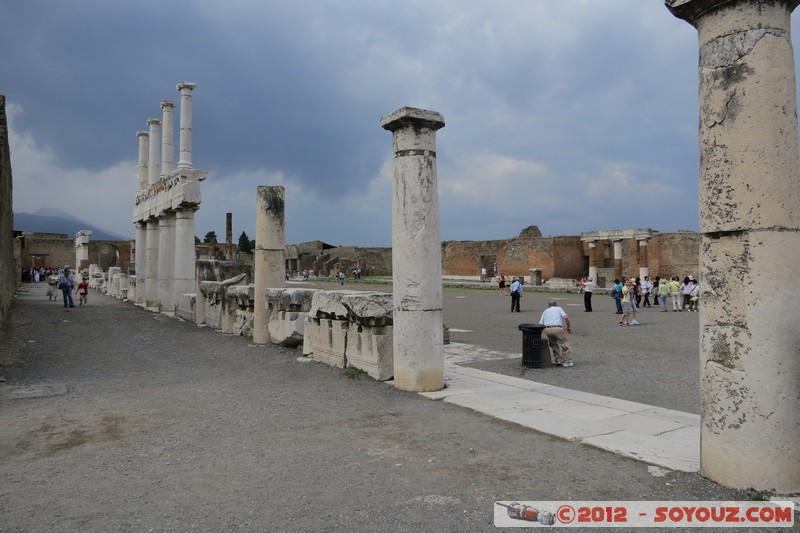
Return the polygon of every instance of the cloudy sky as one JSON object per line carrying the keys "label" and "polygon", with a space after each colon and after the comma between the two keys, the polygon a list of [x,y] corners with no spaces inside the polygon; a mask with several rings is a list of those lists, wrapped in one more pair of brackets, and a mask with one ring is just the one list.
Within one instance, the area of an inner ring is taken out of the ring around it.
{"label": "cloudy sky", "polygon": [[195,230],[200,237],[212,229],[224,239],[226,212],[233,212],[235,241],[243,230],[254,239],[256,186],[286,186],[286,237],[289,244],[319,239],[341,245],[387,246],[391,244],[391,134],[378,126],[380,117],[406,105],[441,112],[447,125],[436,134],[442,240],[482,240],[515,237],[523,227],[538,225],[544,235],[575,235],[583,231],[645,227],[666,231],[698,228],[697,73],[697,33],[690,25],[673,17],[659,0],[404,0],[234,0],[109,2],[105,0],[27,0],[3,2],[0,32],[0,94],[5,94],[10,122],[15,212],[33,212],[44,207],[57,208],[119,234],[134,236],[131,215],[137,184],[137,131],[147,129],[147,118],[161,118],[160,100],[180,101],[175,85],[182,80],[198,83],[193,95],[193,164],[208,171]]}

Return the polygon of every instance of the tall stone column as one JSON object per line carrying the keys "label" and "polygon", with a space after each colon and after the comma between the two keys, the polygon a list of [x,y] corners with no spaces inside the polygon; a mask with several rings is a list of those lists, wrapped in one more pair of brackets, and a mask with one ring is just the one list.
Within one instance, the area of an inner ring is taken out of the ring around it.
{"label": "tall stone column", "polygon": [[157,119],[150,119],[147,121],[149,128],[149,146],[148,169],[148,184],[151,185],[159,181],[160,175],[159,134],[160,121]]}
{"label": "tall stone column", "polygon": [[442,114],[417,108],[404,107],[380,119],[381,127],[393,133],[393,214],[392,235],[394,383],[397,388],[408,391],[438,391],[444,386],[442,288],[440,222],[436,165],[436,131],[445,126]]}
{"label": "tall stone column", "polygon": [[181,82],[177,85],[177,90],[180,91],[180,99],[181,103],[180,114],[180,133],[179,142],[180,158],[178,164],[178,168],[183,169],[192,168],[192,93],[197,83]]}
{"label": "tall stone column", "polygon": [[649,276],[648,253],[648,243],[647,239],[638,239],[639,263],[639,278],[643,280],[645,276]]}
{"label": "tall stone column", "polygon": [[596,258],[597,252],[597,246],[596,241],[588,241],[589,267],[589,272],[588,277],[592,279],[596,284],[598,280],[597,275],[597,262]]}
{"label": "tall stone column", "polygon": [[195,293],[196,285],[195,277],[196,273],[195,262],[196,257],[195,248],[195,229],[194,216],[196,207],[182,208],[176,211],[175,216],[176,226],[175,224],[174,271],[173,300],[176,308],[182,294]]}
{"label": "tall stone column", "polygon": [[796,286],[796,270],[800,260],[800,175],[795,70],[790,31],[790,15],[800,0],[669,0],[665,3],[674,15],[696,26],[699,35],[700,165],[700,284],[702,288],[700,312],[701,420],[701,474],[729,487],[775,490],[780,493],[800,493],[800,330],[797,326],[800,304],[786,292]]}
{"label": "tall stone column", "polygon": [[264,344],[271,340],[268,329],[269,311],[266,306],[265,292],[266,288],[278,288],[285,287],[285,190],[283,186],[257,186],[256,238],[256,248],[254,252],[254,292],[253,343]]}
{"label": "tall stone column", "polygon": [[138,192],[147,189],[149,182],[148,178],[149,144],[149,133],[144,131],[137,132],[138,144]]}
{"label": "tall stone column", "polygon": [[233,247],[232,234],[232,213],[226,213],[226,260],[230,260],[234,259]]}
{"label": "tall stone column", "polygon": [[135,305],[145,305],[146,299],[146,282],[147,232],[147,224],[143,222],[136,222],[135,253],[134,259],[135,263]]}
{"label": "tall stone column", "polygon": [[146,243],[146,266],[145,303],[146,307],[151,308],[159,309],[159,289],[158,284],[159,274],[158,270],[159,264],[159,222],[157,218],[151,218],[147,220]]}
{"label": "tall stone column", "polygon": [[161,102],[162,116],[162,155],[161,172],[165,175],[170,174],[174,169],[174,113],[175,103],[165,100]]}
{"label": "tall stone column", "polygon": [[158,297],[160,310],[164,312],[174,312],[175,308],[174,279],[175,247],[176,223],[176,218],[175,211],[165,211],[158,217],[159,223],[158,268]]}
{"label": "tall stone column", "polygon": [[622,265],[622,239],[612,240],[613,246],[613,252],[614,274],[616,279],[623,280]]}

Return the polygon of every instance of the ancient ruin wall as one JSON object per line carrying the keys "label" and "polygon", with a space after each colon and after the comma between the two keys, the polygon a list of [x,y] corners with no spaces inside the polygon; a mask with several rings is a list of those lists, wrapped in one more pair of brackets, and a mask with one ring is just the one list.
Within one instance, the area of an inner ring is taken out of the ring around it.
{"label": "ancient ruin wall", "polygon": [[19,277],[14,264],[13,215],[12,194],[12,176],[7,122],[5,110],[5,96],[0,94],[0,326],[4,325],[9,314],[16,281]]}

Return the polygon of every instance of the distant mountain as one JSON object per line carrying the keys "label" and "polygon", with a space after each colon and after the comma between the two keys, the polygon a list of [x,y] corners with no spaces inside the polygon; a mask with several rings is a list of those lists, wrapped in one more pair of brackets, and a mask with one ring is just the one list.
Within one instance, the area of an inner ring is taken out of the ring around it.
{"label": "distant mountain", "polygon": [[127,237],[108,231],[99,228],[52,207],[36,210],[36,214],[22,213],[14,213],[13,229],[29,233],[38,232],[67,234],[70,239],[74,238],[76,233],[81,230],[92,230],[91,240],[130,240],[132,237]]}

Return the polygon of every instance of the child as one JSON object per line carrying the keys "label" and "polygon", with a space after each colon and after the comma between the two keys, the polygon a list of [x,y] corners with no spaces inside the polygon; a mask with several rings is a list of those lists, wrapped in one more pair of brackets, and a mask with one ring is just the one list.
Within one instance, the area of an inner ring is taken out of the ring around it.
{"label": "child", "polygon": [[80,306],[88,306],[88,291],[89,285],[87,279],[82,279],[81,283],[78,285],[79,303]]}

